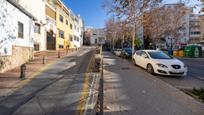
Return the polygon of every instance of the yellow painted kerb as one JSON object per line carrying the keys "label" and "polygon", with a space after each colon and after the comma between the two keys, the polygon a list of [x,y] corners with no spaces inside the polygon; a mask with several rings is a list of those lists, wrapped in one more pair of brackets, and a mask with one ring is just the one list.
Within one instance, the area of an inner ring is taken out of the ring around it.
{"label": "yellow painted kerb", "polygon": [[94,56],[94,54],[91,58],[91,59],[86,70],[85,76],[83,77],[85,77],[82,90],[79,104],[77,107],[77,115],[83,115],[85,107],[86,101],[87,97],[88,99],[89,89],[89,76],[90,70],[92,66],[94,61],[93,62]]}

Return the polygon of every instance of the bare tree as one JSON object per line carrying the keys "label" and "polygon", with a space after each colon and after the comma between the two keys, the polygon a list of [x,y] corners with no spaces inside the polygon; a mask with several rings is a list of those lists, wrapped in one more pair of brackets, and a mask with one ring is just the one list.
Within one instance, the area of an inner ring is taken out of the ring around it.
{"label": "bare tree", "polygon": [[113,13],[119,18],[125,19],[126,21],[127,23],[128,21],[129,26],[132,26],[132,47],[133,51],[132,54],[134,51],[134,42],[136,31],[137,25],[140,25],[144,20],[141,15],[146,12],[153,8],[158,7],[162,0],[109,0],[105,0],[105,9],[106,9],[108,13]]}
{"label": "bare tree", "polygon": [[131,35],[131,30],[129,26],[127,25],[126,21],[121,20],[117,20],[110,18],[112,19],[107,20],[106,25],[106,33],[108,41],[110,41],[112,44],[112,46],[118,45],[116,46],[123,48],[123,45],[124,41],[128,41],[128,37],[129,39]]}

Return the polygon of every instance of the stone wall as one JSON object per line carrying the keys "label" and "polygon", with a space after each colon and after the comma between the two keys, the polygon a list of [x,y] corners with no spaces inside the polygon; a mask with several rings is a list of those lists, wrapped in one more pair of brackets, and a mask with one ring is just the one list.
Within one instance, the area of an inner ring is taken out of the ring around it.
{"label": "stone wall", "polygon": [[12,46],[12,55],[10,56],[4,56],[0,57],[0,73],[2,73],[12,69],[16,67],[20,66],[20,65],[25,63],[32,59],[33,59],[33,48],[29,47],[22,47],[16,46]]}

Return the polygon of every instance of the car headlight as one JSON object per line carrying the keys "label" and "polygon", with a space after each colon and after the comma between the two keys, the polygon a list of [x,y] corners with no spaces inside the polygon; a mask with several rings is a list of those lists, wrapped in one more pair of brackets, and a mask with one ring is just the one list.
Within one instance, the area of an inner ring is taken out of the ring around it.
{"label": "car headlight", "polygon": [[159,67],[164,68],[168,68],[166,65],[162,64],[157,64]]}

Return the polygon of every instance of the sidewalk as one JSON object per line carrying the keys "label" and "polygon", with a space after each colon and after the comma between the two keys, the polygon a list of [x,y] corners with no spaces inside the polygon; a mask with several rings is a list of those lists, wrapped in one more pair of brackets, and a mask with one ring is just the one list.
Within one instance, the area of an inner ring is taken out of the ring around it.
{"label": "sidewalk", "polygon": [[[20,67],[18,67],[16,68],[1,74],[0,75],[0,97],[3,97],[9,95],[16,90],[20,88],[25,84],[30,81],[42,71],[46,69],[49,66],[53,64],[57,61],[61,59],[59,58],[58,57],[58,51],[41,51],[43,52],[38,52],[34,54],[34,59],[26,63],[26,78],[25,80],[21,80],[19,79],[20,73]],[[65,50],[61,50],[60,53],[60,57],[62,58],[71,54],[75,52],[74,50],[66,52]],[[43,56],[47,57],[46,58],[46,64],[43,64]]]}
{"label": "sidewalk", "polygon": [[104,54],[104,111],[104,115],[124,115],[128,114],[135,115],[204,115],[204,104],[197,101],[184,93],[152,75],[148,74],[143,70],[139,68],[135,67],[125,60],[114,56],[110,53],[106,52]]}

